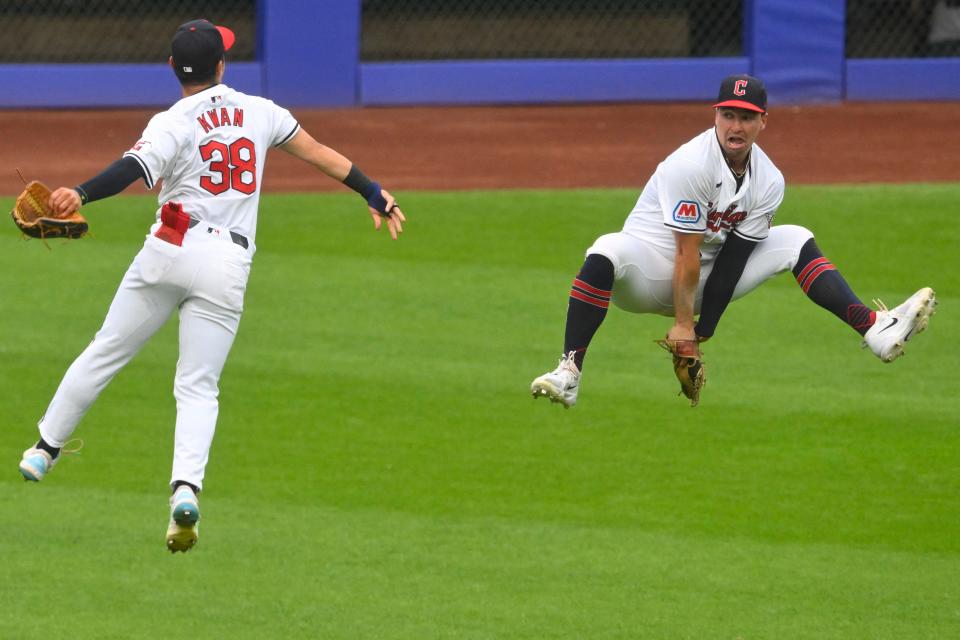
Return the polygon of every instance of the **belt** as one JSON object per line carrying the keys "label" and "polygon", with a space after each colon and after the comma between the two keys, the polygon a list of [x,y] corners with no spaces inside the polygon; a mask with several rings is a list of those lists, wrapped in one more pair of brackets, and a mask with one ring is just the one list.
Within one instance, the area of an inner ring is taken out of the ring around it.
{"label": "belt", "polygon": [[[236,244],[246,249],[249,247],[249,242],[246,237],[233,231],[229,231],[231,240]],[[193,228],[199,224],[200,220],[193,218],[191,218],[187,228]],[[218,228],[207,226],[207,232],[210,233],[219,232]]]}

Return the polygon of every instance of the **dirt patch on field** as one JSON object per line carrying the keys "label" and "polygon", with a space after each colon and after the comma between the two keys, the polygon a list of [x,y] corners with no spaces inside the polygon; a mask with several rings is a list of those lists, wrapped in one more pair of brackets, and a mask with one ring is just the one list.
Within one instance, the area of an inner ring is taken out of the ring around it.
{"label": "dirt patch on field", "polygon": [[[658,162],[680,144],[712,125],[712,109],[702,104],[621,104],[611,105],[394,108],[292,110],[305,128],[319,140],[341,151],[388,188],[446,190],[528,187],[532,188],[625,187],[641,189]],[[960,180],[960,103],[860,103],[839,105],[774,108],[759,142],[792,183],[924,182]],[[11,111],[0,113],[0,195],[16,194],[22,187],[14,168],[54,186],[77,184],[96,174],[135,143],[153,111],[139,110],[81,111]],[[285,153],[273,152],[266,171],[264,191],[329,191],[343,188]],[[144,187],[135,185],[129,191],[142,192]]]}

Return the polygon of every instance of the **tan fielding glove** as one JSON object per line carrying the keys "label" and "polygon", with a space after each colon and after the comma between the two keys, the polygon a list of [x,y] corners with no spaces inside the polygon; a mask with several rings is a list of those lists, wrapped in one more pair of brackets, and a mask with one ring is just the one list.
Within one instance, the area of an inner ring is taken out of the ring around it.
{"label": "tan fielding glove", "polygon": [[49,207],[49,200],[51,192],[44,184],[38,181],[31,181],[17,199],[11,215],[15,223],[25,235],[35,238],[47,239],[56,238],[80,238],[88,232],[88,225],[86,219],[78,212],[74,212],[64,217],[58,217]]}
{"label": "tan fielding glove", "polygon": [[695,406],[699,403],[700,392],[706,382],[705,370],[699,345],[696,340],[673,340],[665,339],[655,341],[659,345],[671,353],[673,357],[674,372],[680,383],[680,392],[691,401],[691,406]]}

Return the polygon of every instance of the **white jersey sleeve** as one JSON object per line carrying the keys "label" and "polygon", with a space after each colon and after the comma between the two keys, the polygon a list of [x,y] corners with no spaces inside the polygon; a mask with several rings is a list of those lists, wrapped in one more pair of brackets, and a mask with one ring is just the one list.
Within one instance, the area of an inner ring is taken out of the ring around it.
{"label": "white jersey sleeve", "polygon": [[169,112],[161,112],[152,117],[137,143],[129,150],[122,157],[133,157],[140,165],[144,174],[144,181],[148,189],[153,189],[158,179],[165,175],[176,158],[180,156],[180,149],[183,143],[188,137],[182,129],[186,128],[183,122],[171,116]]}
{"label": "white jersey sleeve", "polygon": [[711,198],[712,193],[710,181],[711,174],[704,170],[703,163],[674,155],[664,161],[656,174],[659,207],[663,217],[663,224],[673,230],[685,233],[704,233],[707,227],[707,214],[712,203]]}
{"label": "white jersey sleeve", "polygon": [[271,146],[279,146],[287,142],[293,138],[300,129],[300,125],[288,110],[275,104],[271,101],[267,100],[272,108],[270,111],[272,120],[273,130],[273,137],[271,141]]}

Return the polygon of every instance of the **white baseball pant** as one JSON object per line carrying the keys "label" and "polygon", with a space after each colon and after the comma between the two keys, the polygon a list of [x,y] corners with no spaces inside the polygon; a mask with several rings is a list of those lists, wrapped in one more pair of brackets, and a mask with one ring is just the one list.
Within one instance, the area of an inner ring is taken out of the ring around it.
{"label": "white baseball pant", "polygon": [[201,223],[184,234],[183,246],[171,244],[152,235],[160,223],[154,226],[127,271],[112,302],[103,324],[91,343],[68,369],[39,425],[41,435],[48,444],[60,447],[65,444],[86,412],[106,386],[163,324],[175,309],[179,308],[179,355],[174,384],[177,412],[172,480],[182,480],[201,487],[218,416],[219,378],[234,339],[242,312],[244,295],[252,258],[252,251],[232,242],[229,232]]}
{"label": "white baseball pant", "polygon": [[[624,232],[618,232],[600,236],[586,253],[603,255],[613,262],[615,278],[611,299],[620,309],[635,313],[651,313],[669,316],[674,316],[672,281],[674,269],[674,252],[657,246]],[[733,293],[733,300],[742,297],[775,275],[790,270],[796,265],[801,248],[814,235],[808,229],[794,225],[779,225],[771,228],[768,237],[757,244],[747,261],[744,271]],[[713,268],[714,260],[710,257],[701,261],[701,271],[694,312],[699,313],[705,283]]]}

